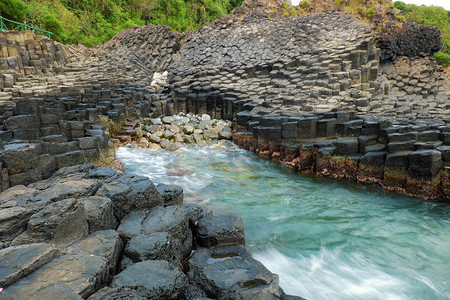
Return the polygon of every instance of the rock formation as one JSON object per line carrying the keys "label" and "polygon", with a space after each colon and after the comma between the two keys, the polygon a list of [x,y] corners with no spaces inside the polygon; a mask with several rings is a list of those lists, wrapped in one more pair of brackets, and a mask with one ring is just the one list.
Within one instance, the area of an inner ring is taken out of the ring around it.
{"label": "rock formation", "polygon": [[[431,199],[450,201],[450,121],[449,80],[428,56],[417,57],[417,53],[435,51],[434,43],[424,50],[415,47],[419,39],[437,40],[437,31],[411,25],[382,40],[382,50],[376,46],[370,27],[350,14],[334,12],[296,17],[272,17],[254,1],[256,9],[242,7],[234,14],[221,18],[197,31],[179,34],[161,26],[132,27],[105,44],[92,49],[62,45],[26,32],[0,32],[0,93],[0,249],[0,283],[6,288],[1,299],[45,298],[64,299],[144,298],[163,297],[169,299],[218,297],[222,299],[288,299],[278,285],[278,278],[253,259],[245,249],[242,222],[238,216],[223,215],[197,206],[180,205],[182,194],[179,187],[155,185],[143,177],[120,174],[105,168],[96,169],[82,163],[107,164],[114,160],[114,147],[110,137],[136,133],[150,119],[182,113],[199,114],[235,122],[234,142],[264,158],[278,161],[295,170],[356,182],[377,183],[386,188]],[[224,280],[224,269],[233,275]]]}

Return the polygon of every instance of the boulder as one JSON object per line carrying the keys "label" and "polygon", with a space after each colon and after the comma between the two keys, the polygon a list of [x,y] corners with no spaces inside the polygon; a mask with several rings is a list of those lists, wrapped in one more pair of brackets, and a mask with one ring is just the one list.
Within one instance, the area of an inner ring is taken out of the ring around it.
{"label": "boulder", "polygon": [[280,299],[283,293],[279,285],[279,277],[268,270],[258,261],[252,258],[250,253],[242,246],[226,246],[228,247],[208,248],[203,248],[197,249],[188,263],[189,267],[188,275],[190,282],[205,291],[207,296],[216,299]]}
{"label": "boulder", "polygon": [[113,205],[112,200],[106,197],[94,196],[90,196],[92,197],[83,198],[79,200],[84,206],[87,216],[89,227],[89,232],[92,233],[98,230],[116,229],[118,224],[116,217],[114,215]]}
{"label": "boulder", "polygon": [[204,216],[207,215],[211,215],[213,214],[212,210],[209,209],[204,206],[198,204],[192,203],[188,204],[184,204],[180,206],[181,208],[185,210],[188,221],[191,228],[194,228],[196,223]]}
{"label": "boulder", "polygon": [[[18,281],[6,289],[2,293],[2,299],[79,299],[73,294],[77,294],[82,297],[86,298],[96,291],[105,283],[107,276],[107,262],[105,258],[92,255],[65,255],[51,261],[28,276]],[[47,298],[40,298],[45,296]]]}
{"label": "boulder", "polygon": [[13,202],[10,207],[0,208],[0,242],[8,242],[25,231],[27,226],[28,221],[33,213],[33,210],[18,206]]}
{"label": "boulder", "polygon": [[161,194],[163,198],[163,202],[165,206],[175,205],[179,205],[183,204],[183,190],[180,186],[174,185],[158,184],[157,189],[157,191]]}
{"label": "boulder", "polygon": [[408,156],[409,165],[408,170],[408,175],[413,178],[422,179],[432,179],[438,174],[442,167],[442,152],[435,150],[420,150],[418,151],[411,152]]}
{"label": "boulder", "polygon": [[161,205],[163,200],[161,194],[156,189],[152,182],[145,177],[136,175],[127,174],[123,173],[124,174],[117,174],[106,181],[101,188],[97,191],[96,195],[110,198],[113,202],[114,212],[117,218],[120,220],[126,215],[135,210],[150,208]]}
{"label": "boulder", "polygon": [[149,299],[178,299],[182,297],[187,288],[188,282],[186,275],[175,265],[162,260],[148,260],[131,265],[113,278],[112,287],[123,288],[132,288]]}
{"label": "boulder", "polygon": [[53,245],[42,243],[37,243],[33,244],[29,244],[5,248],[0,250],[0,287],[7,287],[18,280],[28,275],[53,259],[58,254],[58,250]]}
{"label": "boulder", "polygon": [[142,224],[149,214],[149,210],[142,210],[140,211],[136,211],[132,212],[123,218],[117,230],[121,238],[126,242],[130,240],[133,237],[144,233]]}
{"label": "boulder", "polygon": [[148,260],[164,260],[170,262],[181,263],[181,242],[169,233],[165,232],[157,232],[146,235],[142,234],[136,236],[131,239],[125,248],[124,253],[127,257],[131,258],[134,262],[138,262]]}
{"label": "boulder", "polygon": [[218,215],[207,215],[201,218],[196,224],[197,240],[198,244],[205,247],[232,245],[245,245],[244,225],[241,217],[235,214],[220,214]]}
{"label": "boulder", "polygon": [[188,222],[186,216],[186,212],[179,207],[175,206],[162,207],[160,206],[152,209],[142,224],[143,233],[148,234],[159,232],[166,232],[171,233],[173,236],[183,242],[186,237],[188,226]]}

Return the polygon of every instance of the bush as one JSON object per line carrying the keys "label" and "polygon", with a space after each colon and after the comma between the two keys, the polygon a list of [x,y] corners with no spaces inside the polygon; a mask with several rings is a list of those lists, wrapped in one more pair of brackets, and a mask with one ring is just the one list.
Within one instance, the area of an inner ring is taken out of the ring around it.
{"label": "bush", "polygon": [[64,40],[65,38],[64,33],[63,35],[64,29],[60,21],[52,14],[46,14],[43,19],[43,25],[44,29],[53,33],[54,34],[53,38],[60,40]]}
{"label": "bush", "polygon": [[19,22],[23,22],[25,18],[25,16],[28,10],[27,5],[21,0],[0,0],[0,10],[1,16],[2,16],[8,19]]}
{"label": "bush", "polygon": [[310,3],[306,0],[302,0],[299,4],[299,6],[303,9],[307,9],[311,7]]}
{"label": "bush", "polygon": [[438,64],[444,67],[446,67],[450,66],[450,55],[442,52],[436,52],[433,56]]}

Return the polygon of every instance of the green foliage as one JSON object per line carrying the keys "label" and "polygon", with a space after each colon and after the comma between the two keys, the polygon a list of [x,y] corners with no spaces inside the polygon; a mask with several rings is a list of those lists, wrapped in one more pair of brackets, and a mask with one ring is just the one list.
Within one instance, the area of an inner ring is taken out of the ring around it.
{"label": "green foliage", "polygon": [[438,27],[441,32],[442,36],[442,52],[450,54],[450,11],[447,11],[441,7],[431,6],[419,6],[407,4],[397,0],[394,4],[395,7],[400,10],[404,17],[406,21],[413,22],[420,24],[425,24]]}
{"label": "green foliage", "polygon": [[305,9],[307,9],[311,7],[310,3],[306,0],[302,0],[299,4],[300,8]]}
{"label": "green foliage", "polygon": [[89,47],[105,42],[120,31],[133,26],[142,26],[148,24],[168,25],[172,30],[180,32],[197,29],[207,23],[227,14],[234,8],[240,5],[243,0],[0,0],[1,15],[16,21],[25,22],[29,25],[55,33],[53,38],[64,43],[83,44]]}
{"label": "green foliage", "polygon": [[6,18],[11,20],[20,22],[24,21],[24,18],[28,10],[27,5],[21,0],[0,0],[0,15]]}
{"label": "green foliage", "polygon": [[442,52],[436,52],[433,56],[438,64],[443,66],[444,67],[449,67],[450,65],[450,55]]}

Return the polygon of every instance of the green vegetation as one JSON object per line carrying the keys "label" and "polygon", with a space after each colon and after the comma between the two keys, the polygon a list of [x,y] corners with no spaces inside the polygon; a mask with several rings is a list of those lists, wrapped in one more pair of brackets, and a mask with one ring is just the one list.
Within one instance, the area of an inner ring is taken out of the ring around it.
{"label": "green vegetation", "polygon": [[[408,22],[414,22],[420,24],[425,24],[438,27],[441,32],[442,36],[442,54],[446,54],[450,54],[450,12],[440,7],[430,6],[418,6],[414,5],[406,4],[400,1],[396,1],[393,5],[400,10],[402,14]],[[439,53],[436,53],[439,58],[445,60]],[[447,63],[450,56],[447,55]]]}
{"label": "green vegetation", "polygon": [[436,52],[433,56],[438,64],[443,66],[444,67],[449,67],[450,65],[450,55],[442,52]]}
{"label": "green vegetation", "polygon": [[239,6],[243,0],[0,0],[0,15],[9,19],[20,22],[25,22],[29,25],[55,33],[53,39],[61,42],[71,44],[83,44],[89,47],[108,41],[111,37],[123,30],[133,26],[142,26],[148,24],[168,25],[172,30],[180,32],[198,29],[205,24],[227,14],[235,7]]}

